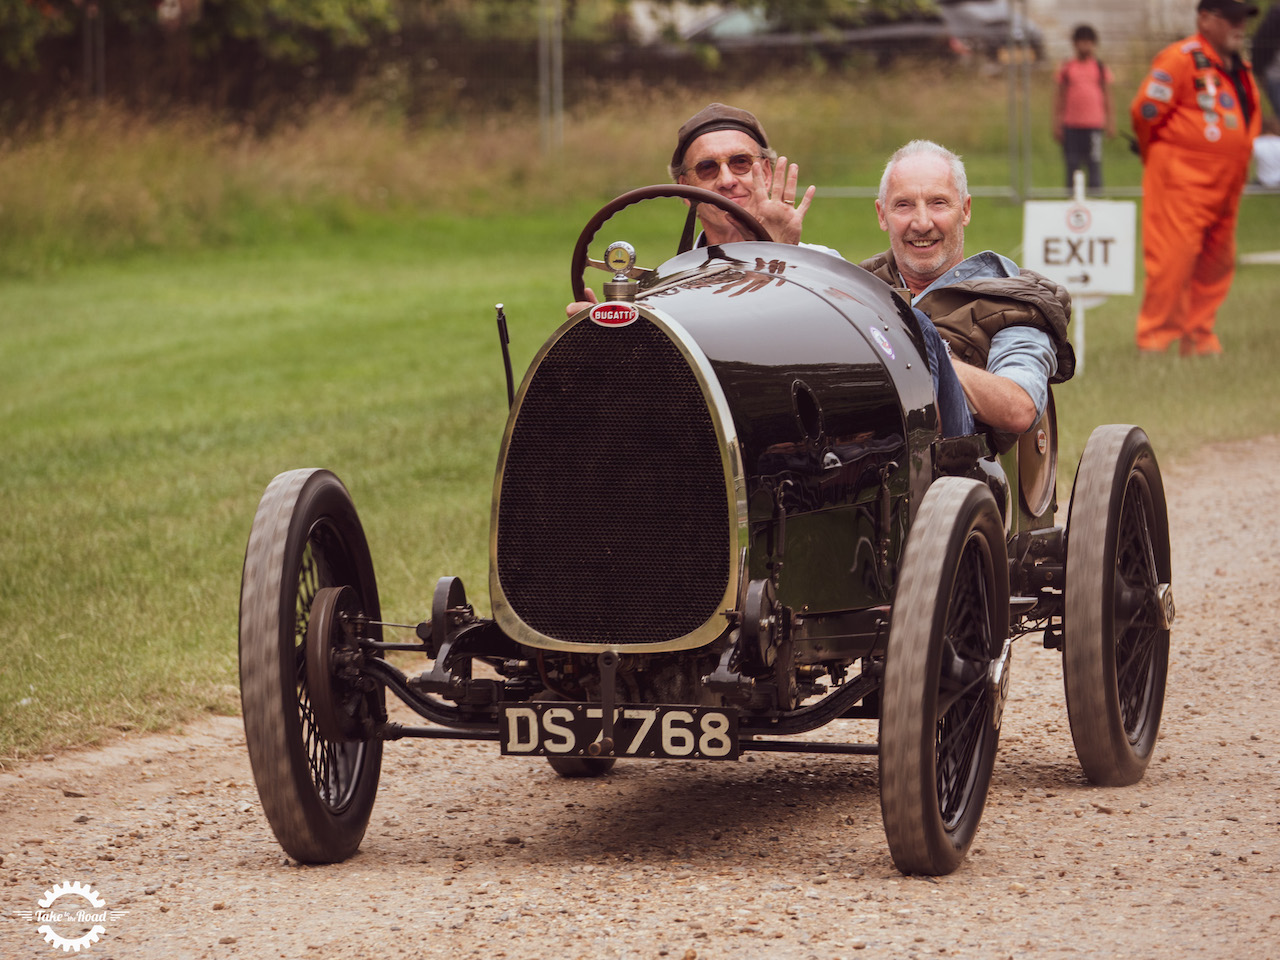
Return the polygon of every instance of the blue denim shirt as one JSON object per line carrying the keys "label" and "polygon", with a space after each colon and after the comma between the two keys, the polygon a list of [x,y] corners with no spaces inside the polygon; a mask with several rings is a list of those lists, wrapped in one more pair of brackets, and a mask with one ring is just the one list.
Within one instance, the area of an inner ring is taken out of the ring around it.
{"label": "blue denim shirt", "polygon": [[[1035,405],[1037,421],[1043,413],[1048,401],[1048,382],[1057,369],[1057,356],[1049,335],[1040,329],[1023,325],[1004,328],[993,336],[986,367],[988,372],[1010,379],[1024,389]],[[968,257],[913,298],[914,304],[932,290],[973,279],[1017,277],[1020,270],[1015,262],[988,249]]]}

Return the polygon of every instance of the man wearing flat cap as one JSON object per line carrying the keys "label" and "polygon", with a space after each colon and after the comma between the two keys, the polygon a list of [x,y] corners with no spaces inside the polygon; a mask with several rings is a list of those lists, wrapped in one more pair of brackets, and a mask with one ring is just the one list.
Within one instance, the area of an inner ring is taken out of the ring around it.
{"label": "man wearing flat cap", "polygon": [[1250,65],[1242,57],[1246,19],[1259,11],[1253,3],[1242,0],[1198,0],[1197,32],[1158,53],[1131,106],[1132,120],[1144,166],[1142,223],[1146,282],[1135,334],[1139,351],[1162,354],[1176,339],[1182,356],[1219,354],[1222,348],[1214,329],[1217,311],[1229,291],[1235,268],[1235,236],[1240,198],[1245,184],[1253,143],[1261,128],[1259,93]]}
{"label": "man wearing flat cap", "polygon": [[[776,242],[798,244],[840,257],[833,248],[800,242],[803,221],[817,187],[809,186],[797,205],[798,166],[777,155],[758,119],[750,111],[716,102],[703,108],[680,127],[668,171],[675,182],[709,189],[741,205],[763,225]],[[695,211],[703,230],[697,245],[726,243],[750,239],[726,212],[703,203]],[[569,304],[565,311],[569,317],[596,301],[594,292],[587,288],[588,300]]]}
{"label": "man wearing flat cap", "polygon": [[[675,182],[709,189],[741,205],[756,217],[777,242],[799,244],[803,220],[817,188],[810,186],[796,205],[798,167],[777,155],[758,119],[749,111],[720,103],[708,104],[680,127],[669,170]],[[697,208],[706,243],[716,244],[748,239],[736,222],[720,210],[707,205]]]}

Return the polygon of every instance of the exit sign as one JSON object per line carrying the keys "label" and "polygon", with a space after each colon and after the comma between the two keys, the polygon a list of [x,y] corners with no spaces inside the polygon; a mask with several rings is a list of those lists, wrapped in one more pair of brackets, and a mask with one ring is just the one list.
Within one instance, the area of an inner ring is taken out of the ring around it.
{"label": "exit sign", "polygon": [[1074,294],[1132,294],[1134,290],[1135,264],[1136,204],[1130,201],[1077,201],[1027,201],[1024,205],[1023,266],[1036,271],[1063,285]]}

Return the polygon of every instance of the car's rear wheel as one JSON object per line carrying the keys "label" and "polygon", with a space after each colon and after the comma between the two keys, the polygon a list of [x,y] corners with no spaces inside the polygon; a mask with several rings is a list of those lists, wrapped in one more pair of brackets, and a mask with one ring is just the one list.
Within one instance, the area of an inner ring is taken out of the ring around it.
{"label": "car's rear wheel", "polygon": [[561,777],[570,778],[591,778],[603,776],[611,771],[615,763],[615,758],[585,757],[547,757],[548,761],[553,770]]}
{"label": "car's rear wheel", "polygon": [[379,778],[383,742],[377,739],[336,741],[325,738],[317,724],[308,690],[306,656],[308,626],[317,593],[326,587],[351,587],[348,606],[372,620],[380,619],[378,595],[366,540],[348,492],[332,472],[306,469],[281,474],[272,481],[260,501],[247,546],[241,589],[239,646],[242,705],[250,761],[266,818],[284,850],[297,860],[310,863],[337,862],[349,857],[358,849],[370,817]]}
{"label": "car's rear wheel", "polygon": [[1067,532],[1063,665],[1068,715],[1077,754],[1086,777],[1097,785],[1126,786],[1142,778],[1153,752],[1161,721],[1167,673],[1172,602],[1170,591],[1171,563],[1166,502],[1159,468],[1146,434],[1138,426],[1106,425],[1094,429],[1082,456],[1072,493]]}
{"label": "car's rear wheel", "polygon": [[[567,757],[547,756],[547,760],[552,769],[561,777],[571,779],[600,777],[608,774],[614,767],[617,758],[609,757]],[[548,691],[535,698],[539,700],[561,700],[565,698]]]}
{"label": "car's rear wheel", "polygon": [[974,838],[985,804],[998,743],[998,725],[1003,702],[1003,654],[1008,622],[1008,575],[1000,513],[988,488],[977,481],[943,476],[930,487],[911,526],[894,601],[885,670],[880,729],[880,794],[883,819],[893,863],[905,874],[942,875],[957,869]]}

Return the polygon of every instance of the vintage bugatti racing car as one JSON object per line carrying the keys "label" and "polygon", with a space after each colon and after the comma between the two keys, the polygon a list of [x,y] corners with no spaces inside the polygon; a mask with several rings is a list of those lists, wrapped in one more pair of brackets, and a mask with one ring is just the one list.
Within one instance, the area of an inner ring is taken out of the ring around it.
{"label": "vintage bugatti racing car", "polygon": [[[918,323],[901,297],[860,268],[824,252],[774,243],[749,214],[713,193],[682,185],[635,190],[610,203],[584,228],[570,266],[577,301],[583,299],[585,266],[606,267],[605,300],[558,327],[513,390],[494,481],[489,546],[492,617],[477,614],[456,577],[438,581],[428,618],[402,641],[385,640],[373,565],[355,507],[340,479],[324,469],[290,470],[269,483],[251,527],[243,570],[239,634],[242,700],[250,759],[266,816],[284,851],[302,862],[339,862],[359,848],[374,802],[384,741],[413,736],[496,740],[495,754],[545,757],[561,776],[603,776],[620,758],[730,761],[751,750],[878,754],[881,810],[892,860],[906,874],[946,874],[961,864],[981,818],[996,754],[1014,639],[1033,632],[1062,653],[1067,707],[1076,752],[1089,781],[1120,786],[1142,778],[1161,722],[1173,610],[1166,506],[1158,463],[1142,429],[1102,425],[1091,434],[1076,473],[1066,526],[1058,526],[1054,409],[1010,450],[996,455],[986,435],[943,439]],[[724,207],[759,239],[680,252],[654,270],[638,268],[630,245],[615,241],[596,262],[587,253],[600,226],[624,206],[659,195]],[[842,742],[842,718],[878,720],[877,743]],[[386,690],[430,723],[411,727],[388,721]],[[390,650],[425,654],[429,668],[410,677],[387,661]]]}

